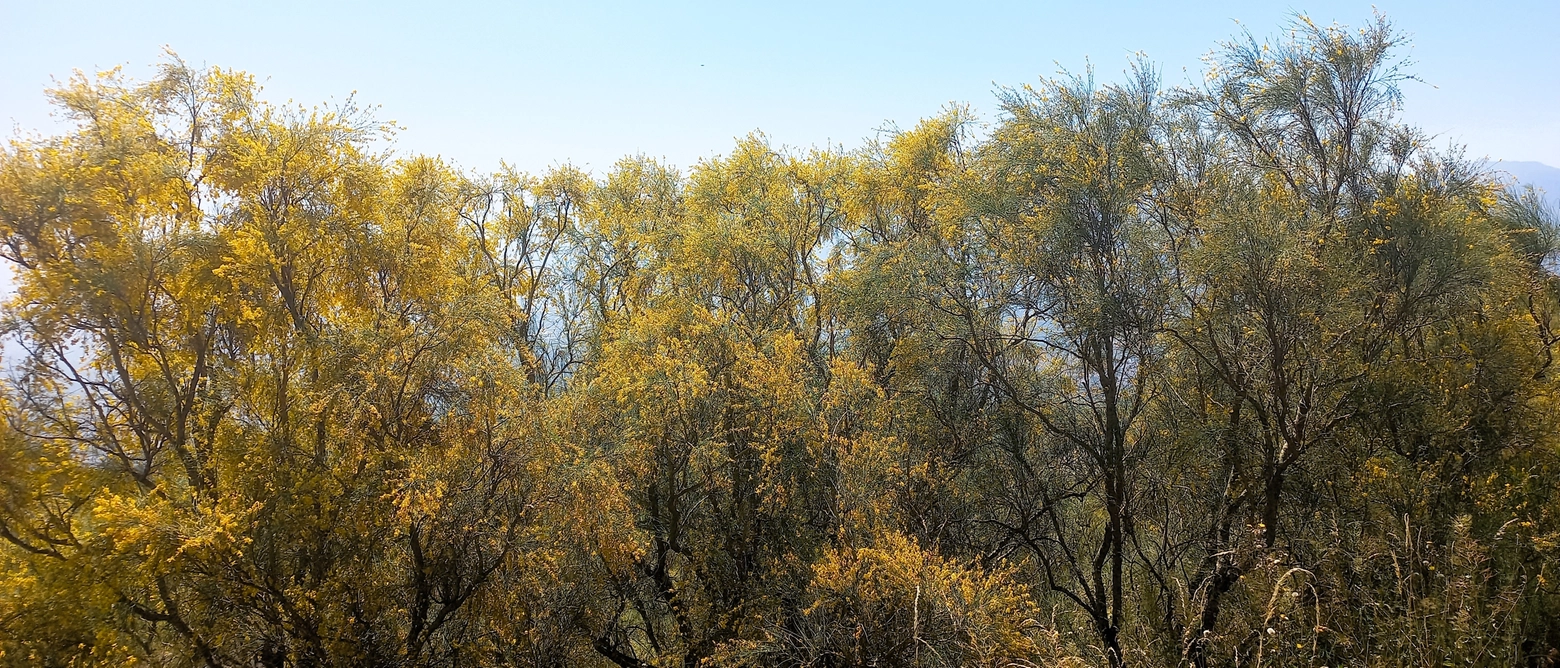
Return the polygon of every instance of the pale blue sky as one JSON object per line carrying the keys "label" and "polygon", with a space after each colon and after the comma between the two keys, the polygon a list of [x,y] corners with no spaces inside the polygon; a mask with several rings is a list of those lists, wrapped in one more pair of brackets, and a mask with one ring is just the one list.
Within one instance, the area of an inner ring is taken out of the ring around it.
{"label": "pale blue sky", "polygon": [[[1365,23],[1373,10],[1367,2],[1256,3],[1212,1],[1188,3],[854,3],[850,2],[710,3],[94,2],[0,0],[0,122],[25,131],[54,131],[42,91],[53,77],[124,63],[131,74],[144,78],[166,44],[191,62],[243,69],[261,78],[272,101],[324,102],[353,92],[404,127],[397,144],[401,150],[440,154],[466,167],[488,171],[502,159],[533,172],[568,160],[599,172],[627,153],[664,157],[680,167],[729,149],[733,138],[761,128],[777,143],[795,146],[836,143],[852,146],[888,122],[908,126],[951,101],[967,102],[990,118],[994,85],[1019,85],[1092,60],[1102,80],[1116,77],[1136,50],[1160,64],[1168,84],[1183,82],[1201,67],[1199,57],[1246,26],[1259,36],[1277,33],[1292,11],[1303,11],[1319,22]],[[1408,54],[1425,83],[1406,84],[1407,118],[1432,132],[1467,145],[1472,155],[1560,164],[1560,2],[1382,2],[1376,5],[1413,39]]]}

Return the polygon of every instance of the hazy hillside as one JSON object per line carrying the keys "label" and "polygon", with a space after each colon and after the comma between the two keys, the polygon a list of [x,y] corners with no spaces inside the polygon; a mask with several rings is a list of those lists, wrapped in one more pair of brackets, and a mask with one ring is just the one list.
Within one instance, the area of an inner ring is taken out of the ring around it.
{"label": "hazy hillside", "polygon": [[1540,162],[1528,161],[1500,161],[1495,164],[1494,168],[1508,173],[1518,181],[1544,190],[1550,202],[1560,201],[1560,168],[1553,167]]}

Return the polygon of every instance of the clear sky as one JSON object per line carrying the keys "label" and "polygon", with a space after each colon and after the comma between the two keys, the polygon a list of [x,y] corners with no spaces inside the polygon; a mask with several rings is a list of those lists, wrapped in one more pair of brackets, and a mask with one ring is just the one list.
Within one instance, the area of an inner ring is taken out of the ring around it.
{"label": "clear sky", "polygon": [[[77,2],[66,0],[0,0],[0,121],[20,131],[55,131],[43,93],[51,78],[123,64],[133,76],[146,77],[166,44],[191,63],[243,69],[263,80],[268,100],[321,103],[356,92],[361,101],[381,105],[379,117],[401,124],[398,149],[442,155],[465,167],[489,171],[502,159],[531,172],[568,161],[600,172],[624,154],[643,153],[683,166],[728,149],[734,138],[759,128],[783,145],[854,144],[889,123],[908,126],[951,101],[967,102],[989,119],[996,85],[1018,85],[1093,61],[1100,79],[1116,78],[1138,50],[1160,65],[1169,84],[1187,81],[1201,68],[1200,56],[1246,27],[1259,36],[1276,34],[1296,10],[1319,21],[1361,25],[1372,16],[1368,2],[1257,3],[1253,2],[882,2],[653,3],[523,2]],[[1465,144],[1473,156],[1560,163],[1560,0],[1441,2],[1382,0],[1376,4],[1413,42],[1407,51],[1424,83],[1406,83],[1407,119],[1443,138]]]}

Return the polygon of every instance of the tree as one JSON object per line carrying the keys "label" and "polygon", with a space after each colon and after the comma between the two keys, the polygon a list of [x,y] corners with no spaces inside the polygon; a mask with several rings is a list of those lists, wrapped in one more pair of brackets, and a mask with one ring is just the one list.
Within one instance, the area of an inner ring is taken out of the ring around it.
{"label": "tree", "polygon": [[1537,192],[1517,189],[1398,121],[1401,37],[1383,18],[1357,31],[1297,18],[1280,40],[1244,36],[1215,50],[1202,84],[1166,90],[1144,62],[1117,85],[1071,75],[999,93],[1002,114],[987,126],[961,105],[852,149],[793,151],[756,134],[686,171],[637,156],[598,176],[567,165],[542,174],[462,172],[437,159],[392,153],[382,141],[394,131],[351,102],[326,109],[268,105],[249,76],[168,61],[152,81],[76,76],[49,94],[75,126],[59,136],[15,139],[0,155],[0,253],[16,277],[0,321],[7,354],[0,402],[0,665],[317,666],[646,666],[1547,665],[1560,658],[1560,495],[1554,371],[1560,226]]}

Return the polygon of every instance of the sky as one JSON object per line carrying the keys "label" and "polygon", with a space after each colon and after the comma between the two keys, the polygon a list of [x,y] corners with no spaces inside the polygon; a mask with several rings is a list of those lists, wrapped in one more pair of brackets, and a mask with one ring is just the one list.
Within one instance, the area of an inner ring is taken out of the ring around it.
{"label": "sky", "polygon": [[1296,11],[1322,23],[1364,24],[1379,9],[1410,39],[1403,51],[1421,81],[1405,82],[1405,118],[1447,142],[1463,144],[1471,156],[1560,164],[1560,2],[1354,2],[1264,3],[1250,2],[846,2],[397,2],[77,2],[66,0],[0,0],[0,122],[7,134],[60,131],[43,92],[53,80],[121,65],[130,76],[146,78],[169,47],[189,63],[244,70],[258,77],[269,101],[328,105],[352,94],[401,126],[396,149],[441,156],[467,169],[489,171],[506,162],[532,173],[569,162],[601,174],[624,155],[644,154],[684,167],[729,150],[735,139],[761,129],[775,145],[856,147],[881,128],[908,127],[950,103],[967,103],[986,120],[994,117],[996,87],[1020,85],[1092,63],[1101,81],[1117,80],[1137,52],[1148,56],[1170,86],[1195,80],[1210,49],[1247,29],[1258,36],[1278,35]]}

